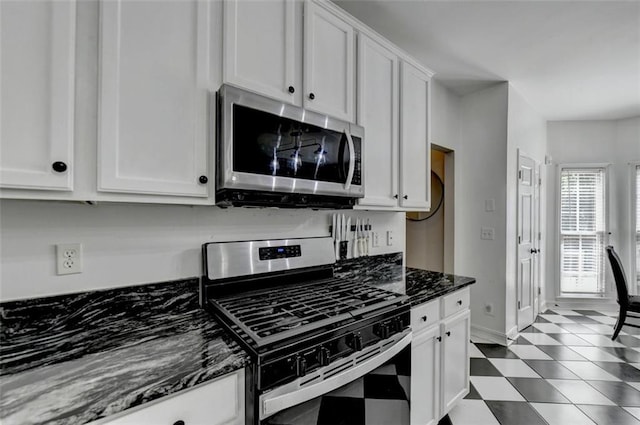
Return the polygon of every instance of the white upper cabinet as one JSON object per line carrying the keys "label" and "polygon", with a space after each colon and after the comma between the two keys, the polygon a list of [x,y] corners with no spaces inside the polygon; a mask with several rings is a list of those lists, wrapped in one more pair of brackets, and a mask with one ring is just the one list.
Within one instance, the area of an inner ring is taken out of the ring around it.
{"label": "white upper cabinet", "polygon": [[414,210],[428,210],[430,206],[430,90],[431,76],[407,62],[402,61],[401,68],[400,122],[400,205],[403,209]]}
{"label": "white upper cabinet", "polygon": [[208,126],[213,113],[208,114],[208,91],[212,88],[210,83],[212,40],[210,2],[193,0],[141,0],[137,1],[103,0],[101,6],[99,116],[98,143],[98,191],[181,196],[207,197],[209,183],[215,181],[208,167]]}
{"label": "white upper cabinet", "polygon": [[399,134],[398,125],[399,73],[398,56],[390,50],[366,35],[358,34],[358,75],[357,98],[358,124],[365,128],[364,176],[365,186],[365,198],[359,200],[359,205],[393,207],[398,205],[398,140]]}
{"label": "white upper cabinet", "polygon": [[75,55],[76,2],[70,0],[48,1],[3,1],[0,5],[0,185],[5,188],[26,189],[73,190],[74,85]]}
{"label": "white upper cabinet", "polygon": [[266,1],[244,0],[225,0],[223,4],[224,9],[223,34],[224,81],[228,82],[289,103],[298,103],[295,99],[301,99],[302,85],[301,59],[296,51],[295,34],[296,24],[301,25],[300,19],[297,23],[294,0],[274,0]]}
{"label": "white upper cabinet", "polygon": [[355,121],[355,65],[355,32],[353,26],[312,0],[306,0],[304,7],[304,62],[303,66],[304,76],[304,91],[303,96],[305,108],[327,114],[351,122]]}

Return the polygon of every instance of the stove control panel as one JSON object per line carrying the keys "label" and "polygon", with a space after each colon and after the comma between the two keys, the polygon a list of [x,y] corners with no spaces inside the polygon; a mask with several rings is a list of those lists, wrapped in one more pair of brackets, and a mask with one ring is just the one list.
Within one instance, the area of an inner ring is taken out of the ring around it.
{"label": "stove control panel", "polygon": [[259,259],[265,261],[263,260],[284,259],[282,258],[301,257],[301,245],[287,245],[289,246],[265,247],[259,248]]}

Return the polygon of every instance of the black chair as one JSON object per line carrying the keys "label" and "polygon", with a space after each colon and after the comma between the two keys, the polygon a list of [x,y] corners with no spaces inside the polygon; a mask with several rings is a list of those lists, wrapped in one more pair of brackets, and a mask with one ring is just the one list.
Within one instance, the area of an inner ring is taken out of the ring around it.
{"label": "black chair", "polygon": [[[625,273],[620,260],[612,245],[606,247],[607,254],[613,274],[616,286],[618,299],[618,303],[620,307],[618,319],[615,328],[614,333],[611,339],[615,340],[621,330],[629,313],[636,313],[640,314],[640,296],[629,295],[628,292]],[[640,328],[640,326],[633,324],[626,324],[629,326]],[[629,315],[632,318],[640,318],[640,316]]]}

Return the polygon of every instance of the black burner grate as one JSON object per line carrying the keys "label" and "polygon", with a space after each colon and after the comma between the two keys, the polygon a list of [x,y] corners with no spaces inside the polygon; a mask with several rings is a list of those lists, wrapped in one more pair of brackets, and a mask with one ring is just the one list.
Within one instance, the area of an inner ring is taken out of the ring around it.
{"label": "black burner grate", "polygon": [[214,306],[238,326],[260,346],[302,334],[308,331],[353,318],[396,302],[404,296],[361,283],[336,279],[327,279],[308,283],[272,288],[229,296],[213,300]]}

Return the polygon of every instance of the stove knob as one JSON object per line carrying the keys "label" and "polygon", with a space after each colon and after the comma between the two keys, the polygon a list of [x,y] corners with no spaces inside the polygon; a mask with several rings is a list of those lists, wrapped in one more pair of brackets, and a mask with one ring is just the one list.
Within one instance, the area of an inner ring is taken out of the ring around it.
{"label": "stove knob", "polygon": [[403,328],[402,325],[401,319],[396,317],[392,320],[391,325],[392,332],[395,333],[401,332]]}
{"label": "stove knob", "polygon": [[306,368],[307,364],[306,363],[306,359],[302,356],[298,356],[296,357],[295,366],[295,372],[297,377],[302,377],[306,375]]}
{"label": "stove knob", "polygon": [[390,331],[389,333],[390,328],[388,324],[386,323],[384,323],[379,325],[379,337],[383,339],[387,339],[389,336]]}
{"label": "stove knob", "polygon": [[358,334],[353,334],[353,344],[352,348],[356,351],[358,351],[362,350],[362,338],[360,333],[356,333]]}
{"label": "stove knob", "polygon": [[324,347],[319,347],[317,353],[317,359],[320,366],[325,366],[329,364],[330,362],[330,357],[329,359],[330,354],[329,349],[328,349]]}

